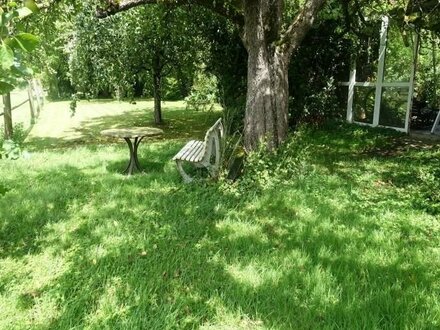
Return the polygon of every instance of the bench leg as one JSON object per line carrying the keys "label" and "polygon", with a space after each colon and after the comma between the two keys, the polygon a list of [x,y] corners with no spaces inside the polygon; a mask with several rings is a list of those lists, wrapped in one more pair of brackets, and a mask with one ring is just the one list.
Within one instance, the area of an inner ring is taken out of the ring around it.
{"label": "bench leg", "polygon": [[182,166],[182,161],[180,160],[176,160],[176,163],[177,169],[182,177],[184,182],[187,183],[192,182],[193,180],[184,170]]}

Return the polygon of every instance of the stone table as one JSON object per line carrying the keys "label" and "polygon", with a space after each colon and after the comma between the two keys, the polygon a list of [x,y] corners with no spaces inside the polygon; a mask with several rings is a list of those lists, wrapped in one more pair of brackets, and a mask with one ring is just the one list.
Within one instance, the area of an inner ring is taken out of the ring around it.
{"label": "stone table", "polygon": [[146,137],[155,136],[163,134],[163,132],[161,129],[149,127],[135,127],[131,128],[120,128],[108,129],[101,131],[101,135],[111,137],[119,138],[123,138],[127,143],[129,148],[130,158],[129,162],[126,168],[123,173],[128,175],[132,175],[135,171],[141,171],[141,170],[137,154],[137,152],[140,142]]}

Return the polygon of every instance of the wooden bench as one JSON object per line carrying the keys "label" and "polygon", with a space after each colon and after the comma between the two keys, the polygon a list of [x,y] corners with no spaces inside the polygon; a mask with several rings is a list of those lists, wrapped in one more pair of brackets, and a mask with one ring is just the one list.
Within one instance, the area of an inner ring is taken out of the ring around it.
{"label": "wooden bench", "polygon": [[[193,180],[184,170],[182,166],[183,162],[187,162],[199,168],[204,167],[208,169],[210,175],[214,177],[217,175],[220,167],[221,152],[220,141],[224,134],[224,130],[221,117],[215,123],[211,128],[209,128],[205,135],[204,141],[191,140],[172,158],[176,163],[177,168],[185,183],[191,182]],[[213,164],[212,161],[213,155],[215,157]]]}

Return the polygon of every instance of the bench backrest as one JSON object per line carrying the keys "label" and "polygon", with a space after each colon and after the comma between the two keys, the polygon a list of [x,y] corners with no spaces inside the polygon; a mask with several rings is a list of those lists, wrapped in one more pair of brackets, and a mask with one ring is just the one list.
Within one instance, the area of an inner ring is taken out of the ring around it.
{"label": "bench backrest", "polygon": [[222,118],[220,118],[206,131],[204,142],[207,143],[209,139],[210,139],[215,135],[219,135],[219,137],[223,137],[223,127]]}
{"label": "bench backrest", "polygon": [[214,124],[214,125],[209,128],[205,135],[204,144],[205,149],[204,152],[204,158],[209,158],[213,152],[212,148],[216,149],[214,151],[216,155],[216,157],[219,157],[220,153],[220,139],[223,137],[224,133],[224,129],[223,125],[222,120],[220,117]]}

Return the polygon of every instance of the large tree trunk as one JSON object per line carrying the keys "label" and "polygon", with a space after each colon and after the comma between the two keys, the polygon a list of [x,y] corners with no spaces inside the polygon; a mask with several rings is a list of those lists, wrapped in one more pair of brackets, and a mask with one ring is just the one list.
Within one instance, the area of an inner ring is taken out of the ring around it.
{"label": "large tree trunk", "polygon": [[284,58],[279,52],[271,53],[271,50],[265,45],[257,46],[252,44],[249,48],[247,83],[247,95],[245,119],[245,146],[247,150],[254,150],[263,140],[269,149],[275,148],[286,138],[288,125],[288,98],[289,94],[288,85],[288,60]]}
{"label": "large tree trunk", "polygon": [[245,25],[243,39],[248,55],[247,94],[244,137],[246,150],[255,150],[263,141],[269,149],[275,148],[286,138],[288,125],[288,72],[289,58],[275,43],[276,38],[279,37],[279,30],[281,19],[281,2],[274,1],[270,3],[264,0],[245,1]]}
{"label": "large tree trunk", "polygon": [[263,141],[269,149],[275,148],[286,138],[288,129],[288,100],[289,96],[288,75],[289,62],[293,52],[297,49],[312,25],[318,12],[326,0],[308,0],[287,30],[281,33],[281,25],[283,13],[283,0],[246,0],[244,4],[244,24],[242,39],[248,53],[248,84],[245,120],[245,129],[244,133],[245,147],[248,151],[255,150]]}

